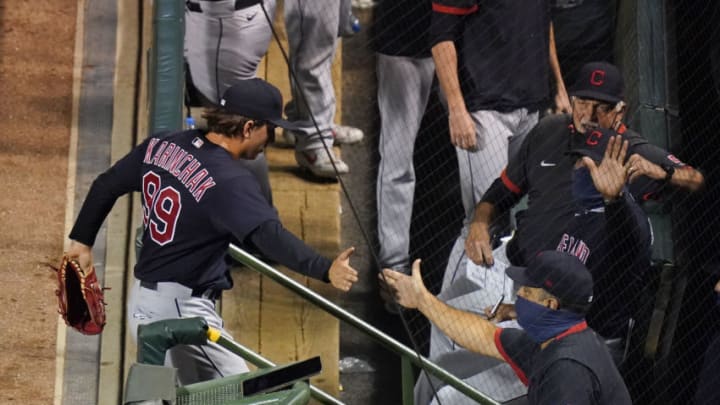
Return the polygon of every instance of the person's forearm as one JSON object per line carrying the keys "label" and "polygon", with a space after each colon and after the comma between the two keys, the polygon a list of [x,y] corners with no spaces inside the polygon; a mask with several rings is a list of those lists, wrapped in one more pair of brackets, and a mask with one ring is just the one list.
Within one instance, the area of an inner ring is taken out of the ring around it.
{"label": "person's forearm", "polygon": [[262,224],[249,235],[250,241],[266,256],[272,260],[285,266],[296,272],[327,282],[329,281],[327,274],[332,263],[331,261],[318,253],[283,227],[281,223],[277,221],[267,221]]}
{"label": "person's forearm", "polygon": [[558,57],[556,47],[553,25],[551,22],[550,26],[549,37],[549,59],[550,65],[556,84],[558,92],[566,92],[564,81],[562,75]]}
{"label": "person's forearm", "polygon": [[436,69],[436,73],[442,90],[447,100],[449,112],[460,111],[465,111],[466,107],[463,96],[458,76],[456,47],[453,41],[444,41],[438,43],[432,47],[432,54]]}
{"label": "person's forearm", "polygon": [[454,308],[446,304],[430,293],[426,291],[420,302],[418,309],[446,335],[461,346],[471,351],[503,360],[494,343],[494,336],[497,326],[475,314]]}
{"label": "person's forearm", "polygon": [[494,216],[494,205],[486,201],[482,201],[476,205],[472,221],[473,225],[474,224],[489,226]]}
{"label": "person's forearm", "polygon": [[689,166],[684,166],[684,167],[676,169],[670,181],[670,184],[676,187],[684,188],[694,192],[703,188],[705,180],[703,174],[699,171]]}

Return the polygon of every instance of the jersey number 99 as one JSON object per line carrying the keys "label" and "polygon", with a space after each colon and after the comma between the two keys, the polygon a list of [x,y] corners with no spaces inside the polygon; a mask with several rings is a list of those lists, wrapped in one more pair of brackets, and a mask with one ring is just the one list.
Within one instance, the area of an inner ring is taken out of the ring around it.
{"label": "jersey number 99", "polygon": [[150,238],[159,245],[163,246],[173,240],[177,222],[181,209],[181,203],[180,194],[177,190],[169,186],[162,189],[160,176],[151,171],[143,175],[143,186],[142,190],[143,204],[143,221],[146,231],[149,231]]}

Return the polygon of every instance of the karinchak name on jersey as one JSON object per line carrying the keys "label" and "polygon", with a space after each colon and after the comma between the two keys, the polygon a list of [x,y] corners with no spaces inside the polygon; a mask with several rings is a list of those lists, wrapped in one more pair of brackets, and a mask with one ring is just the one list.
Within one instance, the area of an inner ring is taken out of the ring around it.
{"label": "karinchak name on jersey", "polygon": [[[182,184],[183,184],[197,202],[200,202],[206,191],[216,185],[214,180],[206,168],[201,168],[202,164],[191,154],[179,146],[172,142],[164,141],[158,146],[159,138],[152,138],[149,142],[143,163],[153,165],[162,168],[175,177]],[[157,148],[153,154],[153,151],[157,145]]]}

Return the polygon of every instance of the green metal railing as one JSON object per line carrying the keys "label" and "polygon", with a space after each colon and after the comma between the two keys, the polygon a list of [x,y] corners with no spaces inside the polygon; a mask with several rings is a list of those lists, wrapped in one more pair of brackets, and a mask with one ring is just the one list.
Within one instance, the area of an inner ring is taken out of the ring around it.
{"label": "green metal railing", "polygon": [[[406,346],[359,318],[341,308],[332,302],[265,263],[259,260],[236,245],[231,244],[228,252],[234,259],[248,267],[275,281],[339,319],[358,329],[401,357],[402,363],[403,403],[407,405],[413,404],[413,381],[412,364],[423,369],[478,403],[488,405],[500,405],[495,401],[426,358],[420,355],[414,350]],[[249,351],[251,353],[237,353],[253,363],[253,358],[245,357],[245,354],[257,355]],[[319,398],[312,394],[315,398],[324,403],[330,403],[334,404],[339,402],[324,402],[323,398]]]}

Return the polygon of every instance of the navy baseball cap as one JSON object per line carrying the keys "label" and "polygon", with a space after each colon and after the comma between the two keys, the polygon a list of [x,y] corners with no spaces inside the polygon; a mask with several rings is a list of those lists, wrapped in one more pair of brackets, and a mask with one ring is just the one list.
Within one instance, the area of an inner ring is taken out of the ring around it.
{"label": "navy baseball cap", "polygon": [[581,69],[577,80],[570,89],[570,95],[585,99],[591,99],[615,104],[624,99],[624,82],[621,74],[617,67],[607,62],[592,62],[584,65]]}
{"label": "navy baseball cap", "polygon": [[586,131],[582,142],[572,146],[574,147],[568,153],[572,155],[588,156],[596,162],[602,161],[606,149],[610,138],[613,136],[623,137],[621,135],[610,129],[597,128],[595,129]]}
{"label": "navy baseball cap", "polygon": [[220,101],[220,108],[226,113],[239,115],[256,120],[267,121],[279,127],[292,130],[298,129],[300,125],[282,119],[283,102],[281,93],[275,86],[259,78],[253,78],[254,79],[241,80],[237,82],[225,91]]}
{"label": "navy baseball cap", "polygon": [[553,251],[549,250],[540,252],[530,260],[527,267],[510,266],[506,270],[506,274],[521,286],[541,288],[558,298],[563,304],[584,307],[592,303],[593,299],[593,284],[592,275],[583,263],[576,257],[565,252]]}

